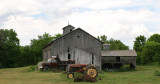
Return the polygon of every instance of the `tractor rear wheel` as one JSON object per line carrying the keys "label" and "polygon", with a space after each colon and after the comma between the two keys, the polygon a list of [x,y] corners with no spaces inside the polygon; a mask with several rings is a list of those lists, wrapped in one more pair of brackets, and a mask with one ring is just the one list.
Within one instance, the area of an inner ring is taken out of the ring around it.
{"label": "tractor rear wheel", "polygon": [[88,75],[94,78],[98,76],[98,72],[96,68],[97,67],[91,66],[87,66],[84,72],[85,75]]}
{"label": "tractor rear wheel", "polygon": [[49,67],[48,66],[44,66],[42,70],[45,72],[49,70]]}

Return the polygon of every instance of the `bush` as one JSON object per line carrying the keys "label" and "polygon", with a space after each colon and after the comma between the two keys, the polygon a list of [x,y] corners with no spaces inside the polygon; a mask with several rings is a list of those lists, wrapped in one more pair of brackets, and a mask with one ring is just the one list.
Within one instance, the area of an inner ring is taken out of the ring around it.
{"label": "bush", "polygon": [[160,76],[160,71],[155,71],[154,74],[156,76]]}
{"label": "bush", "polygon": [[106,72],[102,70],[99,70],[98,73],[103,74]]}
{"label": "bush", "polygon": [[124,65],[122,66],[121,66],[119,71],[123,72],[132,70],[130,69],[130,65]]}
{"label": "bush", "polygon": [[158,67],[160,67],[160,61],[158,64]]}
{"label": "bush", "polygon": [[31,65],[28,69],[27,71],[29,72],[34,71],[38,69],[38,66],[36,65]]}

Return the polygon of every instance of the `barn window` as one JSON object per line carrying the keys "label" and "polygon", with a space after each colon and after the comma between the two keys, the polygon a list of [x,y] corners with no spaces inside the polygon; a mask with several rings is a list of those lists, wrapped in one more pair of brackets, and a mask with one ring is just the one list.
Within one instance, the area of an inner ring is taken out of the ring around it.
{"label": "barn window", "polygon": [[120,62],[120,57],[116,57],[116,62]]}
{"label": "barn window", "polygon": [[92,53],[92,64],[94,64],[94,55]]}
{"label": "barn window", "polygon": [[70,51],[69,46],[68,48],[68,54]]}
{"label": "barn window", "polygon": [[68,54],[68,59],[71,59],[70,54]]}
{"label": "barn window", "polygon": [[70,33],[72,30],[73,29],[70,29]]}
{"label": "barn window", "polygon": [[77,38],[79,39],[80,36],[78,34]]}

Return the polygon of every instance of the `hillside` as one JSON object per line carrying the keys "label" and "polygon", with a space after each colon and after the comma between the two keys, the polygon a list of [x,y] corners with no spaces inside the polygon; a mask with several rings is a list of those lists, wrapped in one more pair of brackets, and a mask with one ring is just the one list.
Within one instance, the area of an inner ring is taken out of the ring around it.
{"label": "hillside", "polygon": [[[24,67],[20,68],[16,68],[0,69],[0,84],[56,84],[69,84],[74,83],[73,80],[74,79],[68,79],[64,73],[42,72],[38,71],[28,72],[27,71],[29,67]],[[156,76],[154,76],[154,72],[157,70],[160,71],[160,67],[149,65],[151,66],[147,65],[149,66],[137,66],[137,71],[125,72],[107,72],[99,73],[99,77],[97,78],[101,77],[103,79],[101,80],[97,80],[99,81],[95,83],[97,83],[102,84],[100,83],[113,84],[159,84],[160,82],[160,77]],[[86,82],[81,82],[84,83],[88,83]],[[76,84],[78,84],[77,82]]]}

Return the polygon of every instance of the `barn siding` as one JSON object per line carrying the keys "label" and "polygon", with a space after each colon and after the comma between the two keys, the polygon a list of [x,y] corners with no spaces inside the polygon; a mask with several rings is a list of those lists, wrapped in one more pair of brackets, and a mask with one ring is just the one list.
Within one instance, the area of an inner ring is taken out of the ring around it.
{"label": "barn siding", "polygon": [[[73,31],[66,35],[65,35],[58,39],[54,41],[53,42],[50,46],[49,48],[51,49],[51,53],[50,57],[52,56],[56,56],[58,55],[61,60],[68,60],[68,49],[69,47],[69,52],[72,60],[76,60],[77,62],[75,63],[86,64],[91,64],[92,57],[92,53],[94,57],[94,65],[98,67],[99,68],[101,68],[101,42],[96,39],[90,35],[79,28],[80,29],[77,29]],[[44,51],[48,49],[48,47],[47,47],[43,49],[45,50]],[[77,59],[78,57],[78,61]],[[45,58],[44,60],[46,60]]]}

